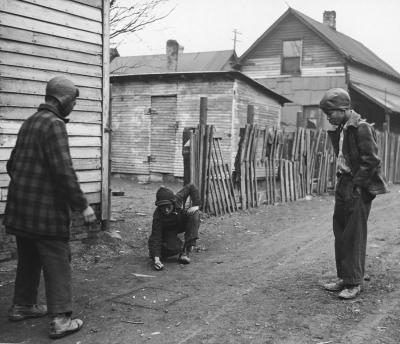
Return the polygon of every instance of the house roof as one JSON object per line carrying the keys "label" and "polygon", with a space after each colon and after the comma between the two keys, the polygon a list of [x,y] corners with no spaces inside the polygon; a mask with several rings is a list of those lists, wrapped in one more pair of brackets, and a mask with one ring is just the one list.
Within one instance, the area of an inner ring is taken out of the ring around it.
{"label": "house roof", "polygon": [[[177,72],[206,72],[230,70],[232,69],[231,62],[235,63],[237,59],[236,54],[234,50],[225,50],[221,51],[198,52],[192,53],[179,53],[178,56]],[[167,67],[167,54],[161,54],[159,55],[146,55],[136,56],[116,57],[111,63],[111,74],[131,74],[167,73],[171,72]]]}
{"label": "house roof", "polygon": [[366,85],[362,84],[351,83],[349,86],[350,88],[379,106],[383,108],[387,111],[396,113],[400,113],[400,95],[392,93],[385,90],[380,89]]}
{"label": "house roof", "polygon": [[254,44],[240,57],[240,60],[244,59],[258,44],[262,40],[272,31],[276,28],[283,19],[290,15],[294,16],[317,34],[333,48],[343,56],[350,62],[363,65],[390,76],[400,79],[400,74],[388,64],[377,56],[377,55],[361,43],[354,39],[329,27],[329,26],[315,20],[292,8],[289,8]]}
{"label": "house roof", "polygon": [[275,92],[242,73],[238,71],[230,70],[225,71],[221,71],[189,72],[149,73],[145,74],[114,74],[110,76],[111,83],[120,81],[131,80],[164,80],[179,79],[188,80],[192,78],[196,78],[201,77],[207,78],[224,77],[232,79],[240,79],[254,87],[265,94],[266,94],[277,100],[281,104],[293,102],[291,100]]}

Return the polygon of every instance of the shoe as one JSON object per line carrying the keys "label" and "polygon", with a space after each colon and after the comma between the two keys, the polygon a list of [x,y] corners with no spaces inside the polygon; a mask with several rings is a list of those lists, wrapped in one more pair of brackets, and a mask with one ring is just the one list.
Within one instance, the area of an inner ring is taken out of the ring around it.
{"label": "shoe", "polygon": [[20,321],[25,319],[41,317],[45,316],[47,313],[47,307],[44,305],[36,305],[38,304],[30,305],[19,305],[15,304],[9,309],[8,314],[8,319],[11,321]]}
{"label": "shoe", "polygon": [[360,285],[357,285],[353,286],[349,286],[342,290],[339,294],[339,298],[346,299],[354,299],[361,291],[361,287]]}
{"label": "shoe", "polygon": [[50,325],[49,337],[53,339],[57,339],[79,331],[82,327],[84,322],[80,319],[71,319],[69,316],[63,315],[60,316],[58,316],[54,317]]}
{"label": "shoe", "polygon": [[327,283],[323,285],[323,288],[328,291],[339,291],[343,290],[345,286],[343,282],[344,281],[340,279],[335,282]]}
{"label": "shoe", "polygon": [[180,254],[178,259],[179,263],[184,264],[188,264],[190,263],[190,259],[188,255],[185,253],[181,253],[183,254]]}

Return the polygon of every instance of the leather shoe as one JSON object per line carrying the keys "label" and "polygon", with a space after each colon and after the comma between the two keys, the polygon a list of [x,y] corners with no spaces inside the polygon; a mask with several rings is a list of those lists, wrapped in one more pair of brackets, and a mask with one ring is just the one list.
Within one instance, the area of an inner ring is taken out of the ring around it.
{"label": "leather shoe", "polygon": [[181,253],[178,259],[179,263],[184,264],[188,264],[190,263],[190,259],[188,255],[186,253],[182,253],[182,255]]}
{"label": "leather shoe", "polygon": [[31,318],[35,318],[45,316],[47,313],[47,307],[44,305],[36,305],[38,304],[30,305],[21,305],[15,304],[9,309],[8,314],[8,319],[11,321],[19,321]]}
{"label": "leather shoe", "polygon": [[340,279],[335,282],[334,282],[323,284],[323,288],[328,291],[339,291],[343,290],[345,286],[343,282],[344,281]]}
{"label": "leather shoe", "polygon": [[78,331],[82,328],[84,322],[80,319],[72,319],[68,316],[64,315],[59,315],[55,317],[54,317],[50,325],[50,328],[49,337],[53,339],[58,339]]}

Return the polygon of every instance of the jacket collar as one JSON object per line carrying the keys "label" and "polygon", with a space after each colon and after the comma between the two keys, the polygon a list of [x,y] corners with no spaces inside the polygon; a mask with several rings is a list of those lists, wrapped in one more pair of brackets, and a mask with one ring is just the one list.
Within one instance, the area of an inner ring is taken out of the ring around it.
{"label": "jacket collar", "polygon": [[348,119],[344,125],[343,128],[346,129],[350,126],[357,128],[361,122],[365,122],[358,113],[353,110],[350,110],[350,115]]}
{"label": "jacket collar", "polygon": [[64,121],[66,123],[70,122],[68,121],[70,120],[66,118],[61,115],[57,108],[49,104],[45,103],[41,104],[40,103],[38,110],[47,110],[53,113],[58,117]]}

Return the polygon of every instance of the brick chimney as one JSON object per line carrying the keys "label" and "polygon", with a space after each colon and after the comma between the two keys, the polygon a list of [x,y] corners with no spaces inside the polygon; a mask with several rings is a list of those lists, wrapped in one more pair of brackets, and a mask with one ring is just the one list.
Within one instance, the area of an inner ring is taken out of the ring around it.
{"label": "brick chimney", "polygon": [[336,30],[336,11],[324,11],[323,16],[323,24],[324,24],[335,30]]}
{"label": "brick chimney", "polygon": [[170,72],[175,72],[177,71],[178,63],[178,58],[180,47],[177,41],[175,40],[168,40],[166,44],[166,48],[167,66],[167,70]]}

